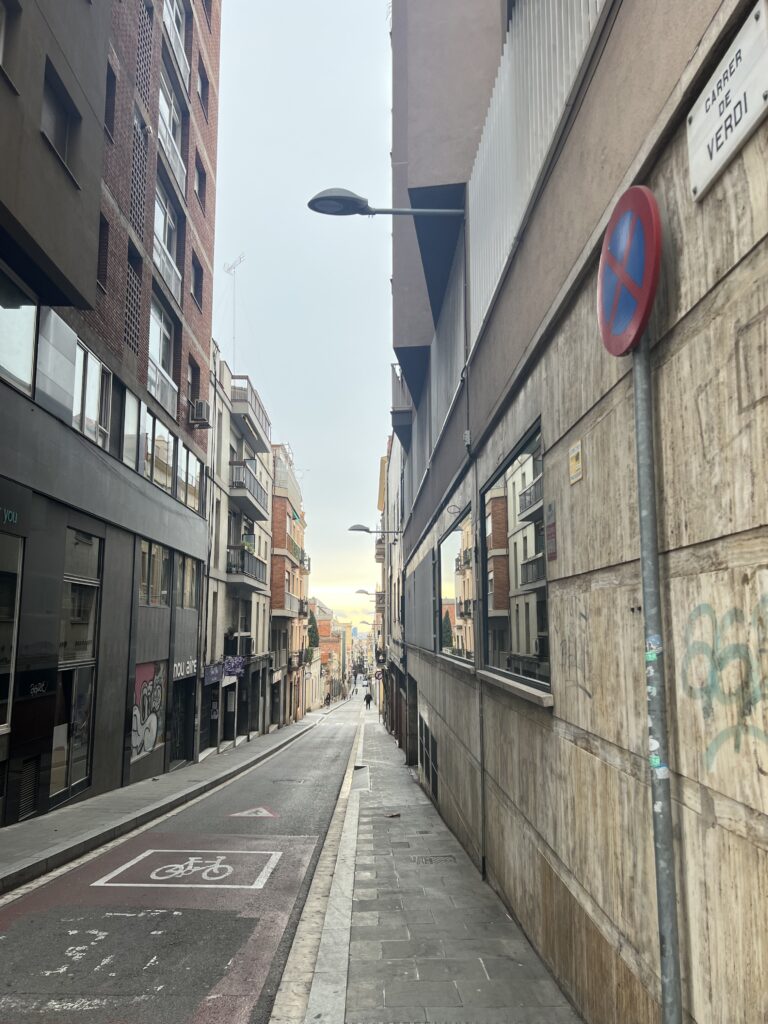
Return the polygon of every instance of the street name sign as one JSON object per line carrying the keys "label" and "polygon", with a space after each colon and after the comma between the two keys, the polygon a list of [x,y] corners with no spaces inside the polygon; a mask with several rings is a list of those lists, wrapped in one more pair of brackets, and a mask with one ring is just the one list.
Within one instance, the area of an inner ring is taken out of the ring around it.
{"label": "street name sign", "polygon": [[637,345],[648,321],[656,294],[661,258],[661,225],[659,212],[653,192],[643,186],[632,186],[621,196],[614,209],[604,235],[598,274],[598,322],[604,346],[614,356],[625,356]]}
{"label": "street name sign", "polygon": [[690,111],[687,120],[687,133],[691,195],[699,202],[716,179],[753,133],[768,113],[768,0],[760,0],[751,10],[744,24]]}

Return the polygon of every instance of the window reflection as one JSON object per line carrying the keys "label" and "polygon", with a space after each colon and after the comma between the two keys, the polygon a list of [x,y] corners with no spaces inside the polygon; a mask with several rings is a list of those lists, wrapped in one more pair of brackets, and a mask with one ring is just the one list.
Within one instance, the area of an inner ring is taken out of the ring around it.
{"label": "window reflection", "polygon": [[474,572],[472,553],[473,542],[472,518],[469,514],[456,524],[440,545],[440,613],[439,644],[441,652],[470,660],[474,659],[474,609],[475,605]]}
{"label": "window reflection", "polygon": [[485,572],[487,599],[486,635],[486,659],[489,666],[549,685],[550,676],[544,517],[541,436],[537,433],[527,441],[497,481],[486,491],[484,499],[485,533]]}
{"label": "window reflection", "polygon": [[7,276],[0,271],[0,374],[17,387],[31,394],[36,326],[37,307],[26,295],[17,288]]}

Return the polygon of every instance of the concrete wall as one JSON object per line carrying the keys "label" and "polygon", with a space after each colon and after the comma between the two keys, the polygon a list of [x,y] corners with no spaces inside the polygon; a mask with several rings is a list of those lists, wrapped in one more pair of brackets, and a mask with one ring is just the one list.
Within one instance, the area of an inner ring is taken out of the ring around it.
{"label": "concrete wall", "polygon": [[[634,178],[650,186],[659,200],[666,238],[662,281],[652,323],[656,441],[681,941],[685,1007],[695,1024],[753,1024],[768,1014],[765,909],[768,887],[765,636],[768,595],[768,498],[764,468],[768,418],[764,366],[768,364],[768,128],[763,124],[699,205],[690,200],[685,115],[746,5],[733,2],[664,4],[640,0],[622,6],[566,141],[469,366],[469,412],[474,450],[465,462],[461,446],[442,441],[406,531],[406,551],[413,567],[433,551],[451,520],[447,505],[480,509],[480,494],[538,419],[544,446],[544,500],[557,506],[557,560],[548,563],[552,709],[516,696],[510,686],[428,651],[408,649],[408,672],[418,683],[419,710],[438,742],[440,811],[501,894],[589,1024],[649,1024],[658,1020],[658,960],[638,547],[630,362],[609,357],[600,343],[596,320],[596,247],[616,195]],[[570,484],[567,449],[582,441],[584,478]],[[631,98],[631,111],[618,112],[616,81]]]}
{"label": "concrete wall", "polygon": [[[91,305],[95,300],[102,160],[104,141],[103,117],[108,46],[112,3],[63,5],[55,0],[27,0],[22,7],[9,4],[0,88],[0,152],[14,156],[0,161],[0,238],[4,255],[45,303]],[[53,68],[79,115],[72,127],[66,166],[41,134],[41,110],[47,61]]]}

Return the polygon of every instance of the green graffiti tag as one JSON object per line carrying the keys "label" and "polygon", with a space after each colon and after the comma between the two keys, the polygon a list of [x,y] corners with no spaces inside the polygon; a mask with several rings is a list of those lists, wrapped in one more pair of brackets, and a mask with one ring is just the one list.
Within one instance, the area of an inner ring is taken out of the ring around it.
{"label": "green graffiti tag", "polygon": [[748,622],[742,609],[733,607],[718,620],[712,605],[700,604],[690,613],[685,632],[685,651],[681,666],[681,681],[683,690],[688,697],[701,703],[704,719],[713,719],[716,704],[738,708],[739,723],[721,730],[709,744],[704,755],[707,771],[713,770],[717,755],[728,740],[733,739],[735,753],[740,752],[742,741],[748,736],[768,746],[768,733],[747,721],[757,706],[768,699],[768,595],[763,595],[758,601]]}

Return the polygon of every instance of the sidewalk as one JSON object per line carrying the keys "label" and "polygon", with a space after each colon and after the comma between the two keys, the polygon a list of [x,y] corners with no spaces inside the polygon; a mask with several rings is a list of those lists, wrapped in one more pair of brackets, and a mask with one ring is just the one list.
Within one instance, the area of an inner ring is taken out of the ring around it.
{"label": "sidewalk", "polygon": [[5,828],[0,831],[0,894],[6,893],[115,839],[208,792],[254,766],[316,726],[325,715],[331,714],[345,702],[340,702],[330,708],[308,714],[301,722],[289,725],[175,771],[85,800]]}
{"label": "sidewalk", "polygon": [[304,1020],[313,1024],[410,1024],[425,1021],[448,1024],[578,1024],[579,1019],[497,896],[481,879],[472,863],[405,766],[403,756],[382,725],[364,718],[361,768],[354,773],[330,899]]}

